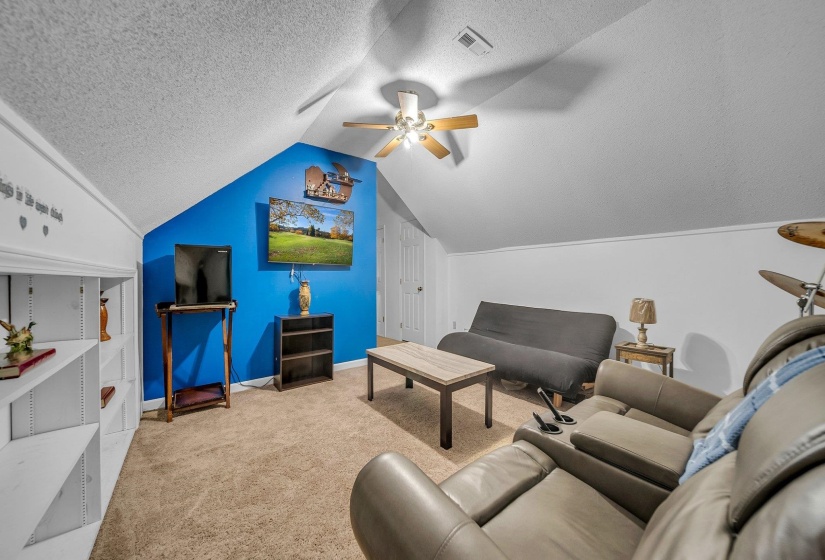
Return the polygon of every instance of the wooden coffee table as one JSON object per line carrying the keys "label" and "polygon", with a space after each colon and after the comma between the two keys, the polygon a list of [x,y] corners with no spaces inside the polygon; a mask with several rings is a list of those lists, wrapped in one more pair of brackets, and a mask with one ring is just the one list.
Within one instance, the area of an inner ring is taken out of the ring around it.
{"label": "wooden coffee table", "polygon": [[492,378],[488,373],[495,369],[494,365],[409,342],[367,350],[368,358],[368,400],[373,401],[373,369],[376,364],[406,377],[406,388],[412,388],[414,380],[438,391],[440,395],[440,443],[442,448],[450,449],[452,445],[452,392],[474,384],[484,378],[486,382],[485,397],[485,424],[488,429],[492,426]]}

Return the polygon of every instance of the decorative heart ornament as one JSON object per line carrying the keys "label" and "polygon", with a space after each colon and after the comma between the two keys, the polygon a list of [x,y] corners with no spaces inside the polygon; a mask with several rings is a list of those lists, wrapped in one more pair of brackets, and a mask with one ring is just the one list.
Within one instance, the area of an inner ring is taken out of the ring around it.
{"label": "decorative heart ornament", "polygon": [[26,217],[22,216],[20,216],[19,221],[21,228],[21,229],[25,229],[27,225],[27,221]]}

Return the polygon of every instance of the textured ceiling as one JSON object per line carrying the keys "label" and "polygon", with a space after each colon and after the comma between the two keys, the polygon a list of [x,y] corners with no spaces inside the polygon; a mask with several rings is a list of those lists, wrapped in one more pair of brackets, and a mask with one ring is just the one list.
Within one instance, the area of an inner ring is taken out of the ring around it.
{"label": "textured ceiling", "polygon": [[403,7],[407,0],[350,0],[330,3],[311,0],[226,2],[219,0],[109,2],[46,0],[28,1],[0,0],[0,96],[57,148],[145,233],[295,143],[329,98],[329,88],[344,78],[355,68]]}
{"label": "textured ceiling", "polygon": [[[422,149],[398,150],[380,163],[378,168],[425,228],[451,252],[684,230],[821,215],[825,199],[825,95],[825,4],[818,0],[743,0],[680,2],[664,0],[563,1],[401,0],[357,0],[345,2],[172,2],[157,0],[130,3],[0,2],[0,96],[34,126],[144,231],[148,231],[299,140],[370,159],[391,137],[389,133],[341,128],[342,120],[389,122],[397,109],[396,90],[411,88],[421,93],[421,107],[431,119],[477,112],[479,129],[435,134],[453,153],[441,162]],[[491,54],[477,58],[452,41],[467,24],[495,47]]]}
{"label": "textured ceiling", "polygon": [[[341,128],[342,121],[392,122],[398,107],[397,90],[412,89],[420,94],[420,106],[430,119],[462,114],[500,93],[585,38],[620,19],[649,0],[616,0],[605,2],[582,0],[551,2],[544,0],[518,0],[491,2],[487,0],[463,0],[452,2],[411,0],[359,66],[341,86],[303,137],[303,141],[363,157],[371,157],[393,136],[369,131]],[[542,98],[550,96],[555,107],[561,110],[600,73],[598,64],[582,62],[565,69],[563,74],[549,77],[532,99],[521,100],[520,111],[544,110]],[[455,42],[454,38],[467,24],[494,47],[490,54],[478,58]],[[464,131],[440,137],[449,149]]]}
{"label": "textured ceiling", "polygon": [[[466,20],[450,6],[429,7],[428,15],[412,13],[413,2],[401,12],[396,22],[410,18],[401,29],[421,27],[423,36],[382,37],[362,64],[326,106],[304,137],[311,142],[368,157],[391,138],[391,133],[333,128],[341,120],[386,119],[394,110],[380,94],[381,84],[405,77],[431,85],[440,100],[427,116],[442,117],[471,111],[479,115],[479,129],[433,134],[454,152],[441,162],[421,148],[399,149],[379,163],[379,169],[431,236],[438,238],[449,253],[518,246],[659,233],[820,216],[825,205],[825,56],[825,4],[819,0],[794,0],[788,4],[748,0],[677,2],[654,0],[648,3],[595,3],[566,3],[567,13],[519,2],[475,5],[469,20],[495,46],[491,54],[477,59],[448,41]],[[382,71],[378,54],[393,49],[397,53],[409,47],[412,56],[398,55],[398,66]],[[438,46],[422,56],[419,43]]]}

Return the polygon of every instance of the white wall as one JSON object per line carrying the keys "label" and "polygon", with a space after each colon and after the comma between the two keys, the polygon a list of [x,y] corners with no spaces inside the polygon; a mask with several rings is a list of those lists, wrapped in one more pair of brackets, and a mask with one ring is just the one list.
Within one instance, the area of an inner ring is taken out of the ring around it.
{"label": "white wall", "polygon": [[[395,192],[380,171],[377,178],[378,189],[377,204],[377,227],[385,226],[385,247],[386,287],[387,291],[385,305],[386,337],[401,340],[401,302],[399,281],[400,277],[400,241],[401,223],[411,221],[418,221]],[[446,302],[447,296],[448,276],[447,255],[438,240],[425,235],[425,344],[435,347],[446,332],[448,309]]]}
{"label": "white wall", "polygon": [[429,292],[426,302],[426,345],[436,347],[443,336],[448,333],[449,308],[448,304],[449,266],[446,252],[439,241],[428,236],[426,246],[426,274],[425,279],[427,288]]}
{"label": "white wall", "polygon": [[575,311],[609,313],[618,321],[617,341],[634,339],[638,326],[627,319],[633,297],[654,298],[659,322],[648,327],[650,343],[675,347],[675,378],[718,394],[727,393],[741,386],[745,369],[762,340],[777,327],[798,315],[794,297],[769,284],[757,274],[760,268],[810,281],[817,277],[825,263],[825,251],[789,242],[776,233],[777,224],[759,225],[652,236],[450,255],[449,326],[456,320],[458,330],[468,329],[480,300]]}
{"label": "white wall", "polygon": [[[11,435],[11,427],[10,404],[0,408],[0,448],[10,441]],[[9,316],[9,277],[0,275],[0,319],[8,322]],[[6,335],[4,330],[0,330],[0,339],[5,338]],[[0,345],[3,345],[2,341],[0,341]]]}
{"label": "white wall", "polygon": [[[0,193],[0,263],[9,266],[10,261],[23,258],[27,255],[46,257],[69,268],[90,265],[106,268],[136,269],[141,258],[142,238],[138,231],[91,183],[9,107],[0,100],[0,177],[29,192],[35,199],[63,213],[62,223],[12,198],[7,198]],[[21,216],[26,222],[25,230],[21,225]],[[43,226],[48,226],[48,234],[44,235]]]}
{"label": "white wall", "polygon": [[400,258],[399,253],[400,223],[416,219],[379,171],[377,177],[377,227],[385,227],[385,255],[384,264],[386,273],[385,284],[386,289],[385,310],[386,336],[397,340],[401,339],[400,317],[401,303],[398,287],[398,280],[400,276]]}
{"label": "white wall", "polygon": [[9,277],[0,275],[0,319],[8,321],[9,317]]}

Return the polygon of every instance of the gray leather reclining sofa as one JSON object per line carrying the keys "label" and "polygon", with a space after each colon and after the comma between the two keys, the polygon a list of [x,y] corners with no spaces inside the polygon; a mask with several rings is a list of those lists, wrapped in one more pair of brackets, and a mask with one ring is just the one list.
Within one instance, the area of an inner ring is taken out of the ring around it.
{"label": "gray leather reclining sofa", "polygon": [[374,458],[359,474],[351,495],[351,521],[356,538],[367,558],[456,559],[460,558],[669,559],[689,558],[772,559],[825,559],[825,365],[817,366],[787,383],[759,409],[747,425],[737,449],[678,486],[694,438],[702,437],[758,383],[798,354],[825,344],[825,317],[795,319],[772,334],[758,350],[745,375],[743,389],[722,399],[661,375],[609,360],[600,365],[594,396],[566,412],[579,423],[563,426],[563,435],[544,435],[532,420],[517,430],[513,443],[472,462],[438,486],[401,454],[387,453]]}
{"label": "gray leather reclining sofa", "polygon": [[481,301],[469,331],[447,334],[438,345],[438,349],[496,365],[494,376],[513,381],[521,381],[548,389],[569,399],[575,399],[581,384],[593,382],[600,362],[608,357],[616,326],[615,320],[609,315],[517,306]]}

